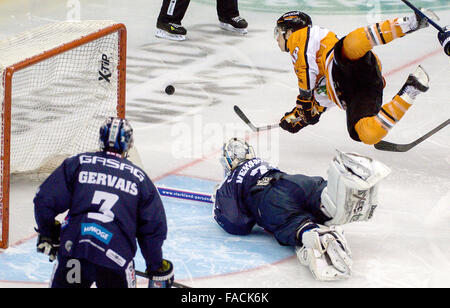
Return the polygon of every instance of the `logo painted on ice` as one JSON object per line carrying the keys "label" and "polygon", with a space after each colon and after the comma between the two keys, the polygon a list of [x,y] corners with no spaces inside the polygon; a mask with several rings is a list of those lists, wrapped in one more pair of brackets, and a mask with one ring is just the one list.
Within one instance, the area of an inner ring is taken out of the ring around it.
{"label": "logo painted on ice", "polygon": [[[309,14],[326,15],[330,13],[350,15],[351,14],[366,14],[376,9],[377,13],[390,13],[407,12],[412,11],[405,5],[397,0],[239,0],[239,9],[249,9],[253,11],[279,12],[280,14],[294,9],[303,11]],[[414,0],[415,6],[436,9],[449,9],[450,5],[448,0]],[[213,5],[217,5],[215,0],[193,0],[196,2]]]}
{"label": "logo painted on ice", "polygon": [[104,228],[94,223],[82,223],[81,226],[81,233],[83,236],[86,235],[92,236],[102,242],[106,244],[109,244],[113,234]]}

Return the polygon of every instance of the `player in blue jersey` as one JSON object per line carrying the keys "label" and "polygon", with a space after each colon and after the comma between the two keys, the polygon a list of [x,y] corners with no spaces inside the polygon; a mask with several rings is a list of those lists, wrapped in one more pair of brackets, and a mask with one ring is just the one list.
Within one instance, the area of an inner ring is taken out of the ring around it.
{"label": "player in blue jersey", "polygon": [[[167,234],[167,226],[164,208],[157,190],[145,172],[126,158],[128,152],[133,145],[133,131],[127,120],[113,117],[108,119],[100,129],[100,145],[101,151],[76,155],[65,160],[41,185],[34,199],[38,235],[37,250],[48,255],[51,261],[57,259],[50,284],[52,288],[75,287],[91,287],[95,281],[97,287],[104,288],[135,287],[135,273],[133,260],[137,249],[137,240],[146,264],[149,277],[149,287],[171,287],[174,278],[172,262],[163,259],[162,246]],[[67,211],[67,216],[62,224],[55,220],[56,216]]]}
{"label": "player in blue jersey", "polygon": [[331,280],[346,279],[350,277],[352,265],[351,253],[340,225],[354,221],[362,221],[371,219],[377,203],[377,193],[378,183],[391,171],[380,162],[357,154],[337,152],[328,171],[328,181],[320,177],[312,177],[300,174],[289,175],[257,157],[249,144],[244,140],[233,138],[224,145],[221,160],[226,176],[213,195],[214,203],[213,216],[216,221],[226,232],[236,235],[248,235],[256,224],[274,235],[277,241],[282,245],[294,246],[302,264],[309,267],[314,277],[319,280]]}

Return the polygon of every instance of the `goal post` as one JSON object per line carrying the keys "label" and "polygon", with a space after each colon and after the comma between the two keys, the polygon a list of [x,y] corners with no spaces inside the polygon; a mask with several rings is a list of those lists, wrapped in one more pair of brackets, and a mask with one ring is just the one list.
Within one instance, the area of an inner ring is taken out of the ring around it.
{"label": "goal post", "polygon": [[98,135],[100,126],[107,116],[125,117],[126,67],[126,28],[123,24],[112,21],[94,21],[65,22],[53,23],[12,36],[0,41],[0,73],[2,79],[0,83],[1,114],[0,169],[0,248],[7,248],[10,228],[10,175],[16,174],[48,173],[55,169],[65,158],[81,152],[98,150]]}

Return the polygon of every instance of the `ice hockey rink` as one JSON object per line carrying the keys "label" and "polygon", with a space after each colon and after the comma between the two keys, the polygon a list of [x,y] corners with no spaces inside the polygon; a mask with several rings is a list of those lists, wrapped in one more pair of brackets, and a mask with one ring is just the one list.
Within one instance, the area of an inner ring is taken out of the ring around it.
{"label": "ice hockey rink", "polygon": [[[445,128],[407,153],[384,152],[351,140],[347,133],[345,113],[337,108],[326,111],[317,125],[307,127],[295,135],[276,129],[255,134],[234,114],[233,105],[238,105],[258,125],[277,123],[283,114],[293,108],[298,90],[289,54],[281,53],[273,36],[275,21],[282,13],[292,10],[302,10],[311,15],[314,23],[332,30],[340,37],[357,28],[385,19],[412,13],[400,0],[333,0],[311,1],[289,0],[240,0],[240,14],[249,22],[248,35],[242,36],[219,29],[214,0],[192,0],[182,23],[189,31],[185,42],[173,42],[155,38],[155,25],[161,4],[160,0],[0,0],[0,38],[52,22],[67,20],[111,19],[125,24],[128,32],[126,115],[135,129],[135,143],[145,170],[157,186],[211,194],[216,183],[222,181],[223,171],[218,159],[223,142],[235,136],[248,138],[259,156],[272,162],[285,172],[326,177],[327,168],[336,150],[355,152],[380,160],[391,168],[392,172],[382,183],[379,192],[379,204],[373,220],[343,226],[353,255],[353,277],[347,281],[329,282],[316,282],[308,269],[301,266],[292,248],[280,246],[270,235],[257,227],[250,236],[231,236],[220,230],[211,217],[211,204],[163,197],[169,226],[168,238],[163,247],[164,257],[174,262],[176,280],[193,287],[249,287],[253,288],[358,287],[450,287],[450,127]],[[414,68],[420,63],[430,75],[431,89],[421,96],[384,140],[409,144],[450,117],[449,87],[450,83],[450,58],[444,54],[436,37],[437,31],[430,27],[373,50],[383,62],[383,73],[387,83],[383,101],[388,102],[398,91]],[[37,186],[12,178],[10,249],[0,251],[0,287],[47,287],[53,266],[44,255],[35,253],[36,236],[32,200]],[[418,6],[433,8],[440,17],[439,25],[450,24],[450,5],[448,0],[412,1]],[[175,93],[169,97],[163,90],[169,83],[175,87]],[[136,269],[144,270],[144,262],[138,251]],[[145,287],[146,280],[138,278],[138,287]]]}

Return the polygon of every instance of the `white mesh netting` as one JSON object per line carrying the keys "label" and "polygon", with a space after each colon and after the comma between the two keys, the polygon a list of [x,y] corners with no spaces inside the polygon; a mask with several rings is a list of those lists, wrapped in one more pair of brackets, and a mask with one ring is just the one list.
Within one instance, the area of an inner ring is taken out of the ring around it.
{"label": "white mesh netting", "polygon": [[[65,52],[54,55],[48,59],[26,67],[14,73],[12,78],[11,119],[11,148],[10,153],[11,173],[22,173],[51,172],[64,158],[77,153],[98,149],[98,134],[100,126],[107,116],[117,116],[118,92],[119,33],[115,32]],[[5,69],[24,60],[44,53],[115,24],[111,21],[84,21],[80,22],[63,22],[44,26],[0,41],[0,71],[2,78],[0,85],[0,93],[2,101],[2,114],[5,107]],[[2,149],[2,156],[6,152]],[[0,204],[0,218],[2,213]]]}

